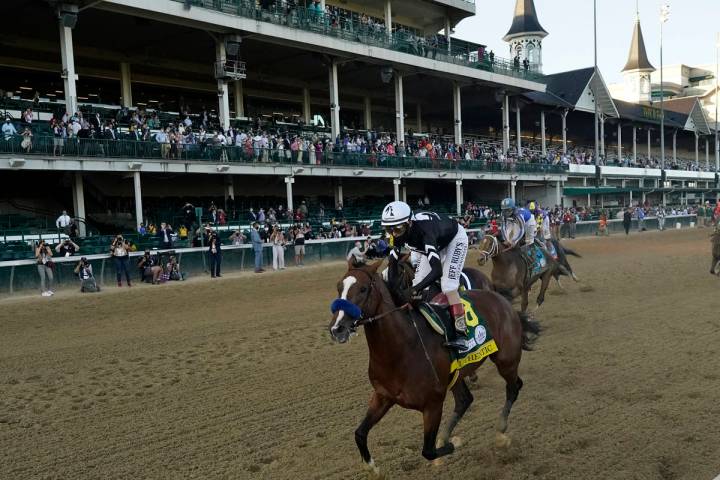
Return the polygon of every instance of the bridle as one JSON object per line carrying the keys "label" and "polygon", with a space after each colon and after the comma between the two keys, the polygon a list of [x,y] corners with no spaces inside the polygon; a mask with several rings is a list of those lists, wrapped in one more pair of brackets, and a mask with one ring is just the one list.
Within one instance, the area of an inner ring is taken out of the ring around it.
{"label": "bridle", "polygon": [[483,242],[489,239],[491,244],[489,249],[485,250],[480,250],[480,254],[484,264],[490,259],[498,255],[500,252],[499,242],[497,237],[493,235],[485,235]]}
{"label": "bridle", "polygon": [[[350,328],[351,331],[356,331],[358,327],[368,325],[399,311],[408,310],[412,309],[412,307],[408,302],[398,307],[395,307],[381,314],[372,316],[366,316],[360,305],[356,305],[360,310],[360,316],[354,319],[354,321]],[[368,277],[370,281],[367,293],[361,304],[366,303],[374,289],[376,280],[379,276],[373,275],[364,270],[355,268],[348,271],[348,275],[352,272],[361,272]],[[389,302],[382,298],[383,303],[388,304]]]}

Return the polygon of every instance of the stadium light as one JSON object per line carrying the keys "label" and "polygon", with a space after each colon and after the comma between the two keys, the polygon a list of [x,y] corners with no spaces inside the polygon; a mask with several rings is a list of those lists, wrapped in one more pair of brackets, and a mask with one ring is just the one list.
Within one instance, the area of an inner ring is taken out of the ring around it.
{"label": "stadium light", "polygon": [[131,170],[140,170],[142,167],[143,163],[138,161],[132,161],[128,163],[128,168]]}
{"label": "stadium light", "polygon": [[10,157],[9,162],[10,167],[15,168],[20,168],[24,166],[26,162],[27,161],[23,158],[11,158]]}
{"label": "stadium light", "polygon": [[353,171],[353,175],[358,176],[363,174],[364,172],[364,170],[360,169]]}
{"label": "stadium light", "polygon": [[295,174],[299,174],[305,171],[303,167],[297,167],[293,169],[293,173]]}
{"label": "stadium light", "polygon": [[220,172],[226,172],[229,170],[230,166],[225,164],[220,164],[222,165],[217,165],[217,171]]}

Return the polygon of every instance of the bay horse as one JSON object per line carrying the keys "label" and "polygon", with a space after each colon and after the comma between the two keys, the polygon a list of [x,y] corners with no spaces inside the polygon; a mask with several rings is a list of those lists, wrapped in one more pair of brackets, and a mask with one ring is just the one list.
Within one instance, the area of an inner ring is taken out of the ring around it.
{"label": "bay horse", "polygon": [[712,248],[712,262],[710,272],[712,274],[720,276],[720,227],[717,227],[715,231],[711,236]]}
{"label": "bay horse", "polygon": [[[467,365],[460,370],[457,380],[451,389],[455,403],[454,413],[438,438],[444,401],[451,383],[449,351],[443,345],[444,337],[434,332],[421,315],[402,301],[396,303],[389,287],[378,272],[381,261],[372,265],[356,265],[349,263],[348,270],[337,285],[338,295],[332,306],[333,316],[329,328],[332,338],[339,343],[346,343],[359,326],[364,326],[369,353],[368,376],[373,389],[366,415],[355,431],[355,440],[365,466],[375,475],[379,476],[380,472],[369,451],[367,443],[368,433],[394,405],[422,412],[424,436],[422,454],[429,461],[452,453],[456,447],[450,439],[455,427],[473,401],[473,397],[463,378],[475,371],[484,361]],[[506,382],[506,400],[496,425],[496,443],[501,447],[509,445],[510,439],[506,434],[509,414],[523,384],[517,373],[523,350],[529,350],[539,331],[537,324],[528,321],[527,317],[515,311],[507,300],[495,292],[471,290],[466,294],[479,314],[486,318],[487,326],[499,349],[489,356]],[[390,258],[389,278],[397,278],[397,261]]]}
{"label": "bay horse", "polygon": [[519,247],[504,249],[496,235],[485,235],[479,246],[481,255],[477,263],[482,266],[491,258],[494,265],[491,274],[491,279],[494,289],[510,301],[521,296],[521,312],[526,312],[529,302],[529,293],[533,285],[539,280],[541,281],[540,291],[536,301],[538,309],[544,302],[545,294],[553,276],[560,286],[559,275],[570,275],[574,280],[578,281],[567,260],[567,255],[581,256],[575,252],[562,246],[557,240],[552,240],[558,255],[558,261],[548,257],[546,268],[535,274],[529,274],[528,270],[530,266],[525,253]]}

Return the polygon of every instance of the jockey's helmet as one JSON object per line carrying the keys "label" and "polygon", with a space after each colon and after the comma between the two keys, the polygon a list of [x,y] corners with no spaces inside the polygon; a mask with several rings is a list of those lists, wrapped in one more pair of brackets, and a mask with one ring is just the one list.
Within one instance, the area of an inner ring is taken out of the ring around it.
{"label": "jockey's helmet", "polygon": [[409,225],[411,214],[411,209],[407,203],[400,201],[395,201],[388,204],[383,210],[381,221],[381,224],[390,235],[397,238],[405,234]]}
{"label": "jockey's helmet", "polygon": [[510,198],[504,198],[501,203],[501,210],[504,217],[509,217],[513,215],[515,210],[515,203],[514,199]]}

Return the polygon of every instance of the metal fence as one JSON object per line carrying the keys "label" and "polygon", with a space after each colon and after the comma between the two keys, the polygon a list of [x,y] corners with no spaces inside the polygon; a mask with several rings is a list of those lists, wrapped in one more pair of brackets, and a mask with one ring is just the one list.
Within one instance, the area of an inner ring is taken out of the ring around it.
{"label": "metal fence", "polygon": [[369,154],[331,151],[317,152],[266,149],[216,145],[203,143],[193,144],[172,144],[149,141],[78,138],[57,139],[50,136],[34,136],[31,148],[25,150],[21,146],[22,137],[16,136],[6,140],[0,140],[0,153],[19,155],[38,155],[71,158],[104,158],[153,159],[263,165],[271,164],[290,165],[316,165],[361,168],[380,168],[430,170],[452,170],[485,172],[563,174],[567,172],[568,166],[541,163],[505,162],[493,162],[482,159],[455,161],[451,160],[409,156],[392,156],[380,153]]}

